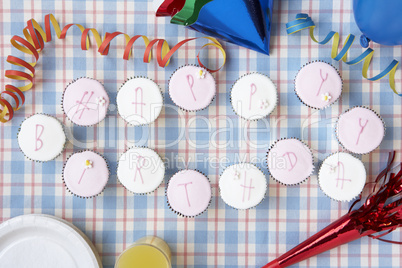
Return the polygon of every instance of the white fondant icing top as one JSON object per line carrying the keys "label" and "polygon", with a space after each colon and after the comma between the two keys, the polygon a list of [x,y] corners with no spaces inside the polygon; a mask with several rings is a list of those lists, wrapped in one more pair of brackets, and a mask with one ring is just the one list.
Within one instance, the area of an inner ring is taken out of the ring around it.
{"label": "white fondant icing top", "polygon": [[254,120],[263,118],[270,114],[275,109],[277,102],[277,92],[275,84],[267,76],[256,73],[251,73],[242,77],[233,85],[231,93],[231,101],[234,111],[240,116],[248,120]]}
{"label": "white fondant icing top", "polygon": [[267,187],[267,183],[266,178],[262,171],[258,169],[255,165],[248,163],[243,163],[230,166],[224,171],[220,177],[219,181],[220,195],[224,202],[230,206],[237,209],[248,209],[257,206],[263,199],[265,195]]}
{"label": "white fondant icing top", "polygon": [[62,124],[54,117],[42,114],[36,114],[24,120],[17,137],[20,149],[29,159],[40,161],[48,161],[53,159],[59,155],[63,151],[66,139]]}
{"label": "white fondant icing top", "polygon": [[134,147],[126,151],[121,157],[120,157],[117,170],[117,176],[120,182],[130,191],[134,193],[141,194],[149,193],[155,190],[163,181],[165,172],[165,166],[162,160],[154,150],[147,148],[142,148]]}
{"label": "white fondant icing top", "polygon": [[359,195],[362,191],[365,185],[366,179],[366,171],[362,162],[355,157],[347,153],[342,152],[338,152],[326,158],[322,164],[318,174],[319,185],[326,195],[338,201],[350,201]]}

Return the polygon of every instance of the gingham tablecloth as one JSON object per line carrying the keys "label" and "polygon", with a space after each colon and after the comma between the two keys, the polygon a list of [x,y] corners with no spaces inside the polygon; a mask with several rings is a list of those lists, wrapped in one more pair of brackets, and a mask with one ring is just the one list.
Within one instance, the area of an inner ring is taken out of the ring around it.
{"label": "gingham tablecloth", "polygon": [[[105,267],[112,267],[118,254],[139,238],[146,235],[156,235],[166,240],[172,249],[174,267],[259,267],[283,253],[346,213],[350,204],[331,201],[318,187],[316,173],[305,183],[295,187],[282,186],[269,178],[264,159],[270,144],[279,137],[296,137],[302,139],[313,149],[317,167],[327,155],[341,149],[335,139],[333,127],[337,115],[351,106],[366,105],[381,114],[387,126],[386,136],[379,149],[362,158],[369,175],[368,180],[373,180],[385,163],[389,150],[402,151],[401,135],[402,99],[393,94],[386,79],[373,83],[361,78],[361,65],[349,66],[332,61],[330,57],[330,45],[320,46],[310,41],[307,31],[290,36],[286,36],[285,23],[294,19],[298,12],[310,13],[317,26],[316,33],[321,39],[331,30],[339,31],[344,38],[351,32],[359,37],[359,31],[354,21],[351,0],[275,0],[271,41],[271,53],[270,57],[230,44],[224,44],[229,59],[223,70],[214,75],[218,86],[218,94],[208,109],[195,113],[184,113],[176,109],[167,93],[167,82],[173,71],[181,65],[196,63],[196,54],[204,41],[197,41],[186,46],[176,54],[167,68],[159,68],[154,60],[149,64],[142,63],[143,46],[135,45],[134,59],[123,61],[123,38],[113,41],[108,57],[100,56],[93,47],[86,52],[80,49],[80,33],[78,29],[70,30],[65,40],[54,39],[46,45],[36,70],[35,87],[25,94],[27,102],[10,123],[0,124],[0,222],[22,214],[41,213],[55,215],[75,224],[92,240],[100,254]],[[8,43],[12,35],[21,35],[27,19],[34,18],[43,25],[44,15],[52,12],[62,26],[73,22],[98,29],[100,33],[122,31],[131,35],[144,34],[152,38],[166,38],[171,45],[183,39],[202,35],[175,25],[170,25],[167,19],[154,17],[151,0],[121,1],[39,1],[1,0],[0,5],[0,73],[11,67],[6,61],[7,54],[22,55]],[[108,117],[98,126],[85,128],[72,125],[63,114],[60,105],[63,90],[69,81],[82,76],[92,77],[103,82],[114,104],[117,90],[129,76],[147,76],[155,80],[163,90],[166,106],[155,124],[142,127],[127,127],[112,104]],[[54,115],[65,124],[70,140],[66,149],[54,162],[38,163],[27,160],[19,150],[16,135],[20,124],[25,117],[38,112]],[[165,160],[167,164],[166,180],[155,193],[145,196],[135,196],[127,191],[117,182],[116,171],[117,159],[126,148],[132,145],[153,147]],[[322,60],[332,63],[341,73],[344,83],[343,97],[334,105],[323,111],[313,111],[302,105],[293,92],[293,78],[304,63],[314,60]],[[218,195],[218,179],[224,167],[240,161],[251,161],[266,172],[269,185],[266,198],[257,208],[245,211],[237,211],[225,205]],[[103,194],[93,199],[86,200],[71,196],[64,188],[61,177],[62,164],[70,154],[83,148],[93,149],[105,155],[109,163],[112,175]],[[402,262],[402,246],[388,244],[367,238],[363,238],[300,263],[294,267],[400,267]],[[230,88],[236,79],[247,72],[258,72],[268,75],[276,83],[279,94],[279,106],[267,119],[248,124],[233,113],[229,99]],[[165,196],[165,184],[174,173],[186,166],[204,172],[212,182],[213,192],[212,202],[207,212],[194,219],[180,218],[168,209]],[[376,52],[370,75],[376,74],[394,58],[401,60],[402,47],[385,47],[374,45]],[[219,65],[219,52],[213,50],[202,53],[202,58],[212,65]],[[352,47],[351,54],[357,56],[363,51],[357,41]],[[397,230],[390,238],[402,241],[402,234]],[[396,75],[397,85],[401,88],[401,70]],[[11,81],[0,77],[1,88]]]}

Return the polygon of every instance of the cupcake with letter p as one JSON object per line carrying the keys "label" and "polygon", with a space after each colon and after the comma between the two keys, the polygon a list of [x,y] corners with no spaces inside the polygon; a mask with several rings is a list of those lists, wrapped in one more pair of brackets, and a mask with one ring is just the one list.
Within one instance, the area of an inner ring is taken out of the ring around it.
{"label": "cupcake with letter p", "polygon": [[333,66],[325,62],[317,61],[306,64],[302,67],[296,76],[295,81],[295,91],[300,100],[306,105],[311,108],[318,109],[324,109],[337,101],[341,95],[343,84],[341,76]]}

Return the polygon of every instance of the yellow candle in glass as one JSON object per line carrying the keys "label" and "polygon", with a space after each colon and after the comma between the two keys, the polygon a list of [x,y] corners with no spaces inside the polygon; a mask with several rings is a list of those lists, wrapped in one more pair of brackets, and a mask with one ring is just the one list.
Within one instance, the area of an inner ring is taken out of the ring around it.
{"label": "yellow candle in glass", "polygon": [[128,248],[120,255],[115,264],[115,268],[156,268],[171,268],[171,253],[169,247],[166,242],[161,239],[157,237],[151,236],[147,236],[149,237],[144,237],[136,241],[133,245]]}

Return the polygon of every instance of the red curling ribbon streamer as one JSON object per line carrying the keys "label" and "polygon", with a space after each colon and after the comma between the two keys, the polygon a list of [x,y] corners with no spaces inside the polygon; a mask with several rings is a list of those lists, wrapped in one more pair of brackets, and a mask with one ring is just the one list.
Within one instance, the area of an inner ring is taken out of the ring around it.
{"label": "red curling ribbon streamer", "polygon": [[374,183],[368,183],[365,187],[374,184],[371,193],[366,199],[359,209],[352,210],[356,204],[362,201],[362,194],[352,205],[348,213],[322,230],[278,258],[263,266],[262,268],[283,268],[292,265],[346,243],[353,241],[362,237],[367,236],[386,242],[398,244],[402,244],[402,242],[391,241],[380,238],[402,226],[402,162],[399,171],[397,174],[391,172],[391,168],[395,155],[395,151],[389,154],[388,163],[386,167],[377,177]]}
{"label": "red curling ribbon streamer", "polygon": [[[10,55],[7,58],[7,62],[13,65],[23,67],[25,71],[13,70],[5,70],[5,77],[15,80],[20,80],[28,82],[25,85],[18,87],[8,84],[5,86],[5,90],[0,93],[0,122],[4,123],[9,121],[13,118],[14,112],[21,108],[25,102],[25,98],[23,92],[32,88],[34,83],[35,67],[40,57],[39,53],[44,49],[45,43],[52,40],[51,27],[52,25],[58,39],[64,39],[69,29],[74,26],[78,27],[82,33],[81,38],[81,50],[87,50],[90,46],[90,34],[94,37],[98,52],[102,55],[107,55],[109,51],[111,40],[122,34],[125,38],[125,47],[123,57],[124,60],[129,60],[131,56],[131,51],[134,44],[138,39],[142,39],[145,45],[145,50],[143,60],[146,63],[150,63],[152,56],[152,49],[156,44],[156,58],[157,62],[160,67],[166,67],[169,63],[172,56],[179,48],[188,42],[198,39],[206,39],[210,42],[203,45],[201,49],[212,46],[219,49],[222,53],[223,61],[222,65],[217,69],[210,69],[204,66],[199,57],[200,51],[197,56],[198,64],[210,72],[217,72],[223,67],[226,61],[226,53],[222,46],[215,38],[207,37],[192,38],[181,41],[170,49],[166,40],[162,39],[155,39],[150,41],[145,35],[136,35],[132,37],[124,33],[120,32],[106,33],[103,38],[101,36],[95,28],[86,28],[79,24],[68,24],[61,29],[53,14],[47,14],[44,19],[45,26],[44,29],[33,19],[27,21],[27,25],[23,30],[24,38],[17,36],[13,36],[10,41],[13,46],[25,54],[33,55],[33,62],[28,62],[17,57]],[[9,101],[3,97],[7,95],[16,102],[14,108]]]}

